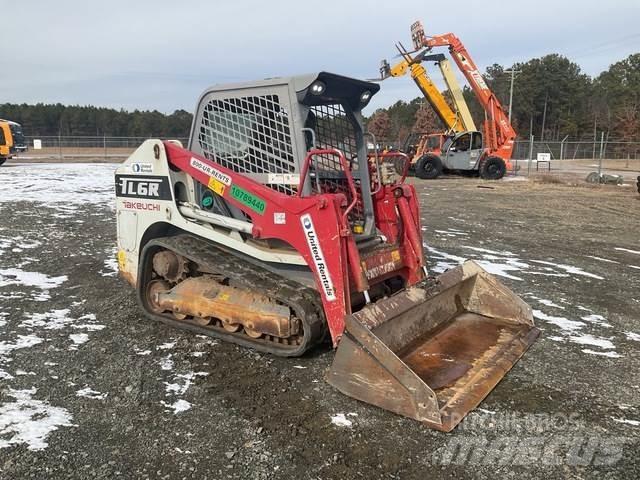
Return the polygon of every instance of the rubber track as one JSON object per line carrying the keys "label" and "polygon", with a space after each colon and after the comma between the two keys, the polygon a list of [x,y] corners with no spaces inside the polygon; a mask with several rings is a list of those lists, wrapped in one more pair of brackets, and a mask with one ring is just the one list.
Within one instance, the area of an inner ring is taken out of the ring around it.
{"label": "rubber track", "polygon": [[155,314],[146,308],[144,290],[149,280],[144,272],[146,260],[140,263],[138,298],[148,317],[174,327],[217,338],[278,356],[300,356],[307,350],[324,339],[326,332],[326,325],[320,299],[318,292],[287,278],[276,274],[260,266],[258,261],[254,259],[249,260],[237,253],[206,240],[187,234],[181,234],[170,237],[163,237],[152,240],[144,248],[141,259],[147,259],[147,252],[155,247],[165,248],[185,257],[204,268],[229,278],[229,285],[263,294],[291,308],[302,322],[303,334],[302,344],[296,345],[280,344],[263,338],[254,339],[241,332],[233,333],[227,332],[220,328],[203,326],[177,320],[172,317]]}

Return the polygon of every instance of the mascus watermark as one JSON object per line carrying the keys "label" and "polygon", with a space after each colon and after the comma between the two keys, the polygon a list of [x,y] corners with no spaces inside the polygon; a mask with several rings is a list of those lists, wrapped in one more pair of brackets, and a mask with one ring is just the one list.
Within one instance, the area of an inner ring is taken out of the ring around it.
{"label": "mascus watermark", "polygon": [[582,466],[588,465],[603,466],[615,465],[622,457],[625,444],[631,439],[624,437],[606,437],[599,435],[569,435],[553,434],[549,436],[500,436],[490,439],[482,435],[478,436],[462,435],[450,437],[444,446],[437,449],[432,458],[433,464],[446,465],[505,465],[522,466],[559,465]]}
{"label": "mascus watermark", "polygon": [[456,431],[479,432],[493,431],[500,433],[525,433],[529,435],[539,433],[577,431],[585,427],[578,413],[547,413],[525,414],[518,412],[495,412],[478,409],[460,421]]}

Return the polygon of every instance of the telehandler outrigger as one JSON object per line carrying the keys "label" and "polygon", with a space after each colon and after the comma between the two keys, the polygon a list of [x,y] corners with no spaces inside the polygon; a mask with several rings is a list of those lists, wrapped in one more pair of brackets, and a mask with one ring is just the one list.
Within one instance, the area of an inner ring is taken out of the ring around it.
{"label": "telehandler outrigger", "polygon": [[489,393],[538,335],[529,306],[472,261],[434,278],[427,278],[421,238],[421,219],[416,192],[393,167],[398,154],[368,156],[361,111],[379,88],[376,84],[322,72],[313,75],[269,79],[250,83],[211,87],[199,98],[187,151],[178,142],[147,140],[116,171],[118,261],[121,274],[137,289],[140,305],[151,319],[281,356],[299,356],[329,335],[337,352],[326,379],[344,394],[449,431]]}

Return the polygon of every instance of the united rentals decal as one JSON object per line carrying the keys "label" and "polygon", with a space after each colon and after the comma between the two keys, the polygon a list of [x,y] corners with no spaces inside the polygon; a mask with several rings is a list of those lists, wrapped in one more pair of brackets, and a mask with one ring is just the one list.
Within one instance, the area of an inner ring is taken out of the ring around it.
{"label": "united rentals decal", "polygon": [[325,296],[330,301],[336,300],[334,287],[330,276],[320,244],[310,214],[306,214],[301,217],[301,222],[309,248],[319,276]]}
{"label": "united rentals decal", "polygon": [[160,200],[171,200],[172,198],[170,185],[167,177],[163,176],[142,175],[115,175],[116,189],[116,197],[138,198]]}
{"label": "united rentals decal", "polygon": [[266,208],[266,202],[262,199],[256,196],[240,187],[236,185],[232,185],[231,190],[231,196],[239,202],[247,206],[253,210],[261,215],[263,215]]}

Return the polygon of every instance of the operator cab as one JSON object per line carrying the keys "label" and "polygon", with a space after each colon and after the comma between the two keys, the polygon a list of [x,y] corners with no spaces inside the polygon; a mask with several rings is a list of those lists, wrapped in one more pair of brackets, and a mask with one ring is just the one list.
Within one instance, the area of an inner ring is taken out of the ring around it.
{"label": "operator cab", "polygon": [[459,133],[448,138],[443,145],[443,150],[442,159],[444,168],[451,170],[472,170],[476,169],[483,150],[483,144],[482,133],[475,131],[467,131]]}
{"label": "operator cab", "polygon": [[[363,119],[361,112],[381,86],[377,84],[325,72],[315,74],[269,79],[250,83],[210,87],[202,96],[197,107],[188,148],[192,151],[287,195],[296,195],[301,172],[311,149],[339,149],[349,163],[349,172],[357,186],[356,204],[349,214],[349,223],[355,236],[368,237],[376,234],[369,176],[368,152]],[[344,193],[348,202],[354,201],[345,173],[338,156],[317,154],[311,159],[309,171],[302,189],[302,195],[322,193]],[[211,192],[204,186],[196,185],[197,197],[202,207],[217,213],[245,221],[250,221],[243,212],[224,201],[222,197]]]}

